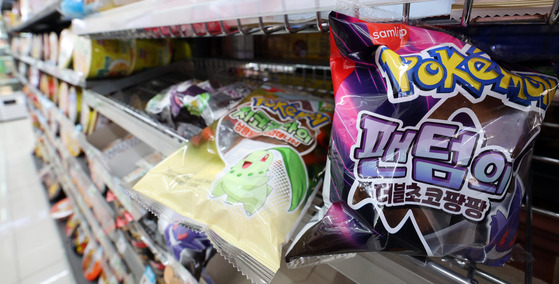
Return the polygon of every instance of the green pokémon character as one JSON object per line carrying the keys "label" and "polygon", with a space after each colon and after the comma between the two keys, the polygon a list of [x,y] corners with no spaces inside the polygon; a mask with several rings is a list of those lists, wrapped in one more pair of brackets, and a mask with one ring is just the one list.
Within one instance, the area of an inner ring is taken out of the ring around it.
{"label": "green pok\u00e9mon character", "polygon": [[273,153],[271,151],[275,150],[281,154],[288,177],[291,183],[291,205],[289,211],[295,210],[306,196],[307,184],[306,172],[305,167],[301,159],[295,151],[290,148],[284,147],[279,147],[266,150],[254,151],[235,164],[214,186],[212,192],[212,197],[218,197],[223,195],[227,195],[226,201],[231,204],[239,202],[243,204],[245,211],[250,217],[264,205],[272,189],[268,184],[269,179],[268,174],[271,165],[274,159]]}

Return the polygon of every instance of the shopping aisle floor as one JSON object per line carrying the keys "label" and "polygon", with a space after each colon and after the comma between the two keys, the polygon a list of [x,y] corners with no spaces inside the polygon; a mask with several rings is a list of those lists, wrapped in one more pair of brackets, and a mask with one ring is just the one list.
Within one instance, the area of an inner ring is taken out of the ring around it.
{"label": "shopping aisle floor", "polygon": [[37,170],[32,156],[35,140],[30,120],[25,119],[9,122],[0,122],[0,282],[5,284],[18,283],[75,283],[72,272],[69,267],[59,234],[56,230],[54,221],[49,215],[50,207],[47,200],[46,193],[37,175]]}

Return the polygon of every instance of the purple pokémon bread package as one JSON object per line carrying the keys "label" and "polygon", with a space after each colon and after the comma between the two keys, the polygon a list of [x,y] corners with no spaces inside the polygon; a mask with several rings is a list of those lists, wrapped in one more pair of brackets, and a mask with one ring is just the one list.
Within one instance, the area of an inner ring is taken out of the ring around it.
{"label": "purple pok\u00e9mon bread package", "polygon": [[298,266],[318,261],[323,257],[352,252],[377,251],[397,251],[416,255],[439,256],[452,255],[491,265],[503,265],[508,259],[516,238],[522,199],[526,189],[533,143],[540,129],[540,124],[557,88],[557,78],[532,72],[508,70],[499,65],[485,52],[445,33],[402,24],[373,24],[334,12],[330,16],[331,57],[330,61],[335,95],[335,110],[325,185],[323,189],[324,209],[297,236],[286,257],[289,266]]}

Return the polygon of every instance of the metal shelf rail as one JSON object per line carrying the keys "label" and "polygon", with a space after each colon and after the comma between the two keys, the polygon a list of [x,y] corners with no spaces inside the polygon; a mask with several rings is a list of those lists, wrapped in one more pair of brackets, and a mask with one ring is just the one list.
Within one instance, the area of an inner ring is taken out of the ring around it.
{"label": "metal shelf rail", "polygon": [[347,8],[381,6],[384,14],[388,13],[390,19],[401,17],[403,3],[412,3],[410,18],[420,18],[450,14],[451,0],[434,0],[424,1],[410,0],[406,1],[396,0],[371,0],[349,1],[340,6],[340,1],[331,0],[317,1],[308,1],[286,0],[272,2],[263,0],[251,1],[244,0],[232,1],[209,1],[193,4],[173,0],[157,1],[142,1],[89,16],[82,20],[75,19],[72,24],[74,33],[83,35],[87,34],[94,38],[113,37],[183,37],[233,35],[309,32],[327,32],[328,28],[325,11]]}
{"label": "metal shelf rail", "polygon": [[[259,34],[310,32],[325,32],[329,30],[325,11],[339,10],[340,4],[333,0],[326,0],[315,3],[290,0],[283,0],[279,6],[266,5],[264,0],[259,1],[221,2],[217,5],[211,1],[195,5],[180,3],[175,0],[167,0],[163,3],[145,0],[88,16],[84,19],[73,19],[73,31],[81,35],[88,35],[93,38],[152,38],[218,36]],[[526,15],[520,10],[518,14],[472,17],[474,0],[464,0],[462,15],[456,19],[452,17],[445,18],[437,17],[450,14],[450,4],[454,1],[444,0],[432,0],[421,3],[414,0],[406,1],[388,1],[361,0],[354,3],[354,8],[368,8],[382,5],[383,9],[391,14],[390,19],[407,23],[411,19],[421,18],[423,23],[440,25],[461,26],[484,24],[507,24],[524,23],[555,24],[559,18],[559,1],[555,0],[549,8],[549,12]],[[59,1],[54,0],[28,20],[10,30],[10,33],[23,31],[57,12]],[[237,5],[245,5],[247,9],[238,9]],[[359,9],[353,13],[358,16]]]}
{"label": "metal shelf rail", "polygon": [[86,87],[86,81],[83,75],[69,69],[59,69],[56,65],[46,62],[28,56],[13,54],[12,55],[14,58],[27,64],[33,66],[37,67],[38,69],[70,84],[81,87]]}
{"label": "metal shelf rail", "polygon": [[118,124],[132,134],[153,148],[166,155],[170,155],[183,145],[186,140],[166,127],[137,112],[130,108],[114,101],[93,91],[85,90],[83,93],[84,98],[89,106],[98,111],[106,117]]}
{"label": "metal shelf rail", "polygon": [[33,66],[44,72],[72,85],[88,89],[101,94],[106,94],[120,90],[139,83],[167,74],[180,71],[181,68],[184,68],[185,61],[177,61],[165,66],[149,69],[126,77],[106,79],[87,79],[82,74],[71,69],[62,69],[51,63],[36,59],[25,55],[11,54],[14,58],[31,66]]}
{"label": "metal shelf rail", "polygon": [[[94,38],[157,38],[180,37],[197,37],[218,36],[283,33],[312,32],[325,32],[329,31],[326,11],[337,10],[337,6],[327,0],[325,5],[309,6],[299,10],[295,9],[279,10],[286,13],[261,11],[257,14],[243,13],[232,15],[214,14],[208,9],[203,13],[197,13],[204,5],[189,6],[181,5],[172,9],[166,9],[160,4],[156,6],[147,2],[141,2],[136,5],[125,6],[83,19],[73,21],[73,28],[74,32]],[[360,8],[368,9],[374,6],[397,3],[405,3],[401,6],[381,6],[393,15],[388,19],[407,23],[412,19],[421,18],[422,23],[446,26],[463,26],[489,24],[513,24],[522,23],[555,24],[559,17],[559,1],[555,0],[546,14],[537,13],[525,16],[522,11],[512,15],[480,16],[472,17],[472,11],[474,0],[465,0],[460,17],[441,18],[440,15],[449,15],[451,10],[446,10],[448,2],[440,1],[436,2],[412,3],[415,1],[358,1],[354,14],[358,16]],[[130,16],[123,18],[116,18],[119,12],[127,10]],[[431,11],[424,11],[420,5],[430,5]]]}

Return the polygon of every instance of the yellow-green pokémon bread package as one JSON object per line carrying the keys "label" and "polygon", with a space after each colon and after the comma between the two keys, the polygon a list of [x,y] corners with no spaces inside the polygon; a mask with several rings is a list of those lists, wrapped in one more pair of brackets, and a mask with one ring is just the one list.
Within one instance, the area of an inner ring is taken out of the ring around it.
{"label": "yellow-green pok\u00e9mon bread package", "polygon": [[270,282],[281,263],[281,245],[286,241],[315,190],[321,184],[330,134],[333,105],[275,88],[260,88],[252,93],[224,116],[206,128],[188,143],[155,167],[134,186],[134,196],[161,217],[170,219],[206,233],[220,253],[241,270],[254,282]]}

